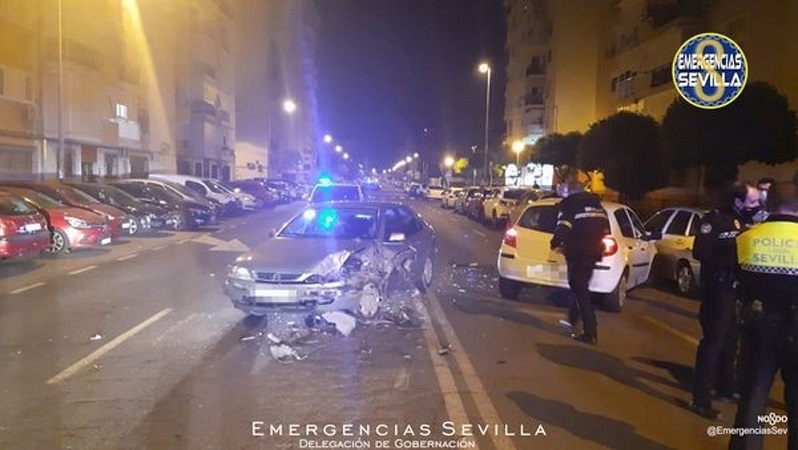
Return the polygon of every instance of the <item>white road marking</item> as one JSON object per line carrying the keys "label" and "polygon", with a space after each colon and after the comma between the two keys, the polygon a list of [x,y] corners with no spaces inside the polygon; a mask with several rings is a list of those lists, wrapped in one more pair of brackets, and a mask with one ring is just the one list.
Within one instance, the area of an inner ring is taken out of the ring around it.
{"label": "white road marking", "polygon": [[139,254],[136,253],[132,254],[118,258],[117,257],[117,261],[123,261],[131,259],[137,257],[138,255]]}
{"label": "white road marking", "polygon": [[10,291],[10,294],[17,294],[22,293],[35,288],[38,287],[45,285],[45,283],[43,282],[38,282],[27,286]]}
{"label": "white road marking", "polygon": [[393,385],[393,390],[399,390],[406,391],[409,386],[409,375],[407,370],[404,366],[397,375]]}
{"label": "white road marking", "polygon": [[[443,396],[448,417],[452,422],[464,424],[470,422],[451,370],[448,365],[445,359],[438,355],[438,340],[432,327],[423,327],[423,334],[440,389]],[[419,301],[417,306],[422,314],[427,317],[431,317],[423,303]]]}
{"label": "white road marking", "polygon": [[487,237],[487,235],[477,230],[472,230],[472,232],[483,237]]}
{"label": "white road marking", "polygon": [[155,251],[160,250],[166,247],[166,245],[159,245],[161,246],[157,246],[150,249],[151,251]]}
{"label": "white road marking", "polygon": [[[462,344],[447,319],[440,305],[440,301],[432,291],[427,294],[430,300],[431,310],[436,320],[440,325],[443,332],[452,349],[452,354],[461,372],[473,399],[483,423],[496,424],[503,423],[495,407],[491,401],[481,381]],[[491,434],[490,436],[495,448],[505,450],[516,450],[515,444],[508,436]]]}
{"label": "white road marking", "polygon": [[91,265],[93,266],[89,266],[79,269],[69,272],[70,275],[75,275],[83,273],[94,269],[98,267],[95,265]]}
{"label": "white road marking", "polygon": [[649,323],[680,338],[695,347],[698,347],[699,343],[699,340],[692,336],[688,334],[676,329],[665,323],[651,317],[647,316],[641,316],[640,318],[644,321]]}
{"label": "white road marking", "polygon": [[45,384],[55,384],[63,381],[75,374],[82,369],[88,366],[98,359],[141,331],[148,326],[157,321],[171,312],[172,308],[167,308],[152,316],[96,350],[84,358],[75,363],[60,373],[48,380]]}
{"label": "white road marking", "polygon": [[[177,244],[184,244],[194,239],[192,238],[188,238],[186,239],[181,240],[177,242],[175,243]],[[207,233],[204,234],[207,235]]]}

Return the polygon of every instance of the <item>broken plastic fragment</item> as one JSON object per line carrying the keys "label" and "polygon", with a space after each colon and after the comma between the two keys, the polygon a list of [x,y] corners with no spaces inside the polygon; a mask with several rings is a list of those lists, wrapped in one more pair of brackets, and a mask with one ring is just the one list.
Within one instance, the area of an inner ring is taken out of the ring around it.
{"label": "broken plastic fragment", "polygon": [[249,336],[241,338],[241,341],[248,341],[253,340],[256,338],[253,336]]}
{"label": "broken plastic fragment", "polygon": [[440,356],[446,355],[450,353],[450,351],[448,347],[444,348],[443,348],[437,351],[438,355],[442,355]]}
{"label": "broken plastic fragment", "polygon": [[98,333],[95,334],[88,339],[91,341],[97,341],[102,339],[102,336]]}
{"label": "broken plastic fragment", "polygon": [[345,336],[348,336],[356,326],[357,322],[354,317],[345,313],[338,311],[333,311],[322,314],[322,318],[328,322],[334,324],[337,330]]}
{"label": "broken plastic fragment", "polygon": [[477,262],[473,262],[469,264],[469,267],[478,267],[478,263]]}
{"label": "broken plastic fragment", "polygon": [[459,292],[462,293],[466,293],[466,290],[462,289],[458,289]]}
{"label": "broken plastic fragment", "polygon": [[408,359],[407,360],[411,359],[411,356],[409,354],[405,354],[404,357],[404,359]]}
{"label": "broken plastic fragment", "polygon": [[365,317],[372,317],[379,310],[380,295],[379,290],[373,284],[369,284],[364,287],[362,292],[359,310]]}
{"label": "broken plastic fragment", "polygon": [[269,333],[267,336],[268,339],[275,344],[280,344],[282,341],[272,333]]}
{"label": "broken plastic fragment", "polygon": [[302,360],[306,358],[306,356],[300,355],[295,349],[291,347],[286,344],[279,344],[270,346],[270,352],[273,357],[280,362],[287,362],[291,360]]}

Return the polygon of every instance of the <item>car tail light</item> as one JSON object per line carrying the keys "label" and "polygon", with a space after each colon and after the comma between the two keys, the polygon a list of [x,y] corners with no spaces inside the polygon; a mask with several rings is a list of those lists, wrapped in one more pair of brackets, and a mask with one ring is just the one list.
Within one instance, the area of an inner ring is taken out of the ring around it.
{"label": "car tail light", "polygon": [[511,227],[506,231],[504,236],[503,243],[513,248],[516,248],[517,242],[517,231],[515,227]]}
{"label": "car tail light", "polygon": [[8,222],[10,221],[0,219],[0,237],[10,235],[10,234],[14,234],[14,231],[16,228],[13,222]]}
{"label": "car tail light", "polygon": [[610,256],[615,254],[618,250],[618,244],[614,237],[607,235],[602,240],[602,256]]}

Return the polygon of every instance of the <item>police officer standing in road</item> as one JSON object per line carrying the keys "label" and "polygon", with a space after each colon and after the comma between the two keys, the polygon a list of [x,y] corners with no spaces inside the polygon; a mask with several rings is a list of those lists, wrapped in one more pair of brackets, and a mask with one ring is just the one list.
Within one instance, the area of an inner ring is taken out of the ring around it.
{"label": "police officer standing in road", "polygon": [[[798,190],[795,182],[773,185],[770,203],[772,213],[764,223],[739,235],[737,239],[737,258],[740,270],[741,292],[743,299],[751,303],[752,313],[758,314],[756,326],[751,328],[743,337],[744,342],[752,350],[741,356],[742,380],[742,397],[739,403],[735,423],[736,428],[760,428],[769,426],[758,422],[757,417],[765,414],[770,392],[776,372],[780,370],[785,384],[784,393],[788,416],[788,448],[798,450]],[[733,435],[729,449],[762,449],[763,435],[751,434],[743,436]]]}
{"label": "police officer standing in road", "polygon": [[[586,192],[583,185],[573,178],[557,186],[558,194],[564,198],[559,205],[558,222],[550,245],[552,250],[563,252],[566,260],[569,285],[575,297],[569,310],[568,319],[573,331],[572,337],[577,340],[595,345],[597,341],[597,325],[589,285],[596,263],[602,259],[602,240],[609,232],[607,214],[601,205],[601,201],[598,195]],[[583,325],[583,333],[577,332],[579,320]]]}
{"label": "police officer standing in road", "polygon": [[703,417],[714,419],[720,418],[720,412],[712,407],[711,391],[715,386],[718,400],[732,402],[738,398],[735,373],[738,332],[736,278],[736,237],[743,229],[745,216],[758,206],[759,195],[757,190],[746,183],[737,183],[728,191],[721,208],[711,211],[702,218],[693,246],[693,257],[702,263],[700,273],[702,294],[699,318],[703,333],[696,355],[692,410]]}

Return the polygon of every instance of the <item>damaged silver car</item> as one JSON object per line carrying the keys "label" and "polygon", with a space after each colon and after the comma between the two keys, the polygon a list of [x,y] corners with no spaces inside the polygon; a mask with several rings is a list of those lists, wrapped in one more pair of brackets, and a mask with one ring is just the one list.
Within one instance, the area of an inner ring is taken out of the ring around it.
{"label": "damaged silver car", "polygon": [[306,312],[314,314],[332,311],[347,311],[367,317],[373,316],[387,297],[392,283],[407,283],[424,293],[432,282],[436,247],[434,229],[408,206],[390,202],[352,202],[314,205],[299,213],[262,245],[239,257],[229,270],[224,289],[235,307],[252,316],[265,316],[278,312]]}

